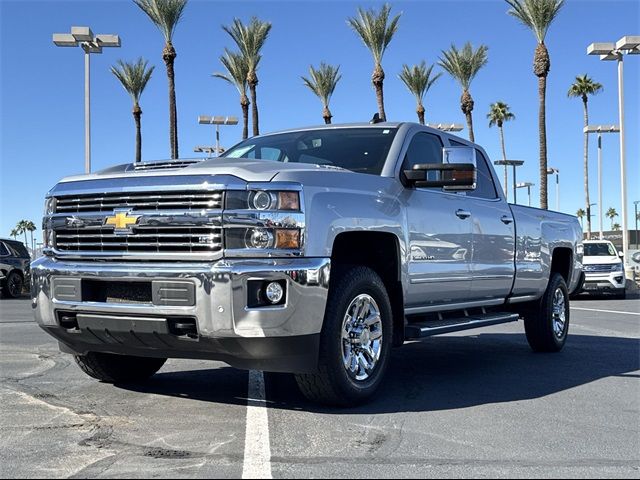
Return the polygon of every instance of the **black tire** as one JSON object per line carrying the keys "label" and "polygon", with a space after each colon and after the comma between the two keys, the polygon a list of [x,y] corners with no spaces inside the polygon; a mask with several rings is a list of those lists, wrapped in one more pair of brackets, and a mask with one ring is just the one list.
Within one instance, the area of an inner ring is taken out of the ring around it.
{"label": "black tire", "polygon": [[[380,277],[371,269],[360,265],[335,272],[330,288],[321,337],[318,374],[301,374],[295,376],[298,385],[305,397],[314,402],[336,406],[354,406],[364,402],[373,396],[380,385],[386,372],[393,340],[392,311],[388,294]],[[380,314],[382,337],[378,362],[367,379],[357,380],[350,375],[344,365],[342,332],[343,322],[350,306],[359,295],[369,295],[376,303]]]}
{"label": "black tire", "polygon": [[21,296],[23,292],[24,282],[23,278],[21,274],[15,271],[11,271],[8,275],[5,280],[4,290],[4,294],[9,298],[17,298]]}
{"label": "black tire", "polygon": [[[543,296],[540,300],[531,305],[524,313],[526,337],[531,348],[536,352],[559,352],[564,346],[568,334],[570,317],[569,296],[566,284],[563,277],[557,273],[553,273]],[[554,298],[557,292],[562,295],[564,302],[564,317],[565,319],[563,327],[556,332],[554,328]]]}
{"label": "black tire", "polygon": [[620,299],[626,299],[626,289],[621,289],[615,296],[615,298]]}
{"label": "black tire", "polygon": [[90,352],[86,355],[75,355],[74,358],[79,367],[88,375],[94,378],[107,383],[122,383],[142,381],[147,379],[152,376],[163,366],[167,359],[161,358],[140,357],[94,352]]}

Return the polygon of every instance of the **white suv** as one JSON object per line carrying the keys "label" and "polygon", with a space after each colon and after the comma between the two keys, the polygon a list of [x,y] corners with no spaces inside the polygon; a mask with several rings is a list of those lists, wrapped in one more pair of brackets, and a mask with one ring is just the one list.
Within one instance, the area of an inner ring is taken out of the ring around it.
{"label": "white suv", "polygon": [[583,263],[585,275],[585,280],[583,291],[593,293],[614,293],[619,298],[625,298],[625,290],[626,282],[623,262],[618,252],[615,247],[610,241],[598,240],[584,241],[584,256]]}

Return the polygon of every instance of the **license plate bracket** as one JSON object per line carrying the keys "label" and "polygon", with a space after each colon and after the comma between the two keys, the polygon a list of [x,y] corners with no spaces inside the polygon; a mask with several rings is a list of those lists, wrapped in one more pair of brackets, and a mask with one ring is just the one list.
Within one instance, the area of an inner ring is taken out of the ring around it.
{"label": "license plate bracket", "polygon": [[169,330],[167,318],[136,317],[86,314],[77,314],[78,327],[82,330],[87,330],[121,332],[127,332],[151,334],[168,334]]}

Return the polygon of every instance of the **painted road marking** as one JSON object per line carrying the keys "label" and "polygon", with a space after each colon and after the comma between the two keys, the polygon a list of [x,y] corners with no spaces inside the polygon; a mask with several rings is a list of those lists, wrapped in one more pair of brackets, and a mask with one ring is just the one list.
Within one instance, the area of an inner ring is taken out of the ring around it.
{"label": "painted road marking", "polygon": [[571,310],[592,311],[592,312],[609,313],[627,315],[629,315],[640,316],[640,313],[634,312],[626,312],[610,310],[594,309],[587,308],[571,307]]}
{"label": "painted road marking", "polygon": [[271,463],[270,442],[264,378],[263,372],[252,370],[249,373],[247,408],[244,461],[242,478],[272,479]]}

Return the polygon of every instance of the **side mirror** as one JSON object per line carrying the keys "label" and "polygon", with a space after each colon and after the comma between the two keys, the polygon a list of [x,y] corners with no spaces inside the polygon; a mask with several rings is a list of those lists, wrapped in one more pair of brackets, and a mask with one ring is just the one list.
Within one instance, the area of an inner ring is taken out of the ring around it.
{"label": "side mirror", "polygon": [[443,148],[443,162],[432,164],[417,164],[410,170],[403,170],[408,183],[413,186],[419,188],[442,187],[448,190],[472,190],[476,188],[477,171],[476,168],[476,152],[474,148],[465,146],[463,147],[447,147]]}
{"label": "side mirror", "polygon": [[619,258],[624,259],[624,253],[621,249],[618,253]]}

